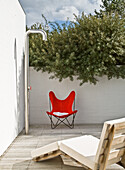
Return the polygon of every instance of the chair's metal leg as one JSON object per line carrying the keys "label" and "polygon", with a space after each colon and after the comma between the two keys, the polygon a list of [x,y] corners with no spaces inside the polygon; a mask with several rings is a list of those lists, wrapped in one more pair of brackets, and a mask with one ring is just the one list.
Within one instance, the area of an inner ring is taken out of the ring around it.
{"label": "chair's metal leg", "polygon": [[54,129],[54,124],[52,120],[52,115],[48,115],[50,119],[51,123],[51,128]]}
{"label": "chair's metal leg", "polygon": [[52,115],[48,115],[51,121],[51,128],[54,129],[61,123],[60,119],[58,117],[54,117],[57,119],[57,123],[56,121],[55,125],[52,119]]}
{"label": "chair's metal leg", "polygon": [[66,119],[68,123],[69,126],[67,127],[70,127],[72,130],[74,127],[74,123],[75,115],[77,114],[73,114],[73,119],[71,123],[69,123],[68,118],[68,116]]}
{"label": "chair's metal leg", "polygon": [[[58,121],[54,124],[53,120],[52,119],[52,115],[48,115],[51,121],[51,128],[54,129],[59,125],[62,123],[63,123],[67,126],[72,129],[74,128],[74,123],[75,115],[77,114],[73,114],[73,119],[71,123],[69,122],[68,118],[69,116],[65,118],[64,117],[62,121],[61,118],[59,118],[55,116],[54,116],[57,120]],[[66,119],[67,123],[64,122]]]}
{"label": "chair's metal leg", "polygon": [[[74,123],[75,115],[77,114],[73,114],[73,119],[71,123],[69,121],[67,116],[62,122],[67,126],[72,129],[74,128]],[[66,119],[67,123],[67,124],[64,122]]]}
{"label": "chair's metal leg", "polygon": [[69,118],[66,118],[67,124],[64,122],[63,123],[68,126],[68,127],[72,129],[73,128],[73,124],[71,122],[71,125],[68,119]]}
{"label": "chair's metal leg", "polygon": [[72,123],[73,129],[74,127],[74,122],[76,114],[77,113],[73,114],[73,118]]}

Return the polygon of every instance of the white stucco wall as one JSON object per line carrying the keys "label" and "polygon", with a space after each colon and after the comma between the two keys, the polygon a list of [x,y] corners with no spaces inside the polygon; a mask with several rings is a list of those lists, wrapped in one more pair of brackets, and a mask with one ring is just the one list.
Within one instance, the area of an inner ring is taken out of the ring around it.
{"label": "white stucco wall", "polygon": [[19,0],[0,0],[0,55],[0,155],[2,154],[15,138],[22,129],[24,126],[24,93],[23,89],[24,85],[23,76],[23,58],[24,44],[25,24],[26,26],[25,14],[23,10],[18,1]]}
{"label": "white stucco wall", "polygon": [[46,73],[37,72],[32,68],[30,68],[30,85],[32,86],[32,90],[30,92],[30,124],[50,124],[49,118],[47,116],[45,111],[49,111],[49,109],[48,94],[50,90],[53,90],[60,99],[64,99],[70,92],[71,90],[75,90],[76,92],[76,109],[78,109],[78,112],[76,116],[75,122],[76,124],[91,123],[102,123],[106,120],[118,118],[123,117],[125,117],[125,80],[121,79],[117,79],[107,80],[107,78],[106,77],[100,78],[99,83],[97,83],[97,85],[84,84],[83,86],[79,86],[79,82],[80,81],[76,80],[72,82],[67,79],[68,80],[65,80],[61,83],[58,82],[58,80],[54,80],[49,79],[49,75]]}

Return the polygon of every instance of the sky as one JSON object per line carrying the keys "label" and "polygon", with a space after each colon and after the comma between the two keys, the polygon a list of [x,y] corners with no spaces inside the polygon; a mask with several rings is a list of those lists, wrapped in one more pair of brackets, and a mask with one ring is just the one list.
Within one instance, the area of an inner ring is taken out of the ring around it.
{"label": "sky", "polygon": [[80,15],[84,11],[85,15],[86,14],[92,13],[93,15],[95,9],[98,11],[100,8],[101,0],[19,0],[23,8],[26,13],[27,19],[27,25],[30,26],[38,22],[40,23],[44,21],[42,17],[42,14],[46,17],[48,21],[57,21],[62,22],[67,20],[68,17],[72,22],[74,19],[74,15],[72,14]]}

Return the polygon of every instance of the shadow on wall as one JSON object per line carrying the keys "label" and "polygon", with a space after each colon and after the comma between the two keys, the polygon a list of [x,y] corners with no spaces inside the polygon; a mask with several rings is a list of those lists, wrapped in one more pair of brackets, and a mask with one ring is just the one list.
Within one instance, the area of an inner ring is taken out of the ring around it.
{"label": "shadow on wall", "polygon": [[14,46],[14,52],[15,68],[15,76],[14,74],[15,78],[16,82],[15,81],[16,85],[16,101],[14,110],[15,116],[15,121],[16,123],[15,128],[15,132],[13,133],[19,134],[22,129],[23,126],[24,128],[24,51],[21,57],[22,59],[21,58],[21,63],[19,66],[19,59],[17,53],[17,42],[15,37]]}

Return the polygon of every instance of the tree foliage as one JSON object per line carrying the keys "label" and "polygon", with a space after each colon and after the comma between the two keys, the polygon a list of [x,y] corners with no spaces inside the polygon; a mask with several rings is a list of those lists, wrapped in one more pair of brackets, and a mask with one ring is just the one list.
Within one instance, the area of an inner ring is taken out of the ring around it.
{"label": "tree foliage", "polygon": [[95,9],[95,13],[98,15],[96,16],[102,16],[102,13],[108,14],[109,13],[116,13],[117,12],[121,17],[125,17],[125,0],[102,0],[102,5],[100,5],[101,7],[100,11],[98,13]]}
{"label": "tree foliage", "polygon": [[[48,37],[47,41],[42,41],[42,37],[39,35],[30,35],[30,65],[33,66],[37,71],[41,70],[44,72],[46,71],[52,75],[51,78],[57,78],[61,81],[66,78],[70,78],[70,80],[73,80],[74,76],[81,81],[80,85],[86,82],[88,82],[96,84],[97,80],[96,77],[100,77],[106,75],[110,79],[114,77],[119,78],[125,78],[125,66],[120,64],[125,64],[125,25],[124,18],[121,18],[118,12],[110,13],[104,13],[102,12],[100,17],[89,15],[87,16],[83,13],[81,17],[75,16],[76,21],[72,22],[64,23],[61,27],[58,23],[52,24],[52,31],[47,31]],[[39,29],[44,26],[41,24],[35,24],[30,28],[35,29]],[[119,67],[116,65],[120,65]]]}

